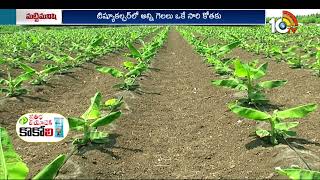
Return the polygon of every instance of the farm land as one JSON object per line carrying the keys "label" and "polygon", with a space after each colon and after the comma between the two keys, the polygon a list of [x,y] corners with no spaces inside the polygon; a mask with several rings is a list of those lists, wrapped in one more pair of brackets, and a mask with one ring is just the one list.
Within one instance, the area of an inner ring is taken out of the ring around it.
{"label": "farm land", "polygon": [[[57,179],[83,179],[174,178],[209,178],[272,179],[300,177],[320,178],[320,111],[317,107],[320,103],[320,28],[314,25],[300,26],[296,34],[272,34],[269,26],[230,27],[208,26],[176,26],[87,27],[64,28],[54,27],[0,27],[0,137],[1,141],[0,156],[0,177],[7,178],[14,170],[10,171],[10,158],[6,152],[6,148],[15,154],[13,159],[23,164],[19,167],[20,175],[10,177],[51,177]],[[18,137],[15,126],[20,116],[31,112],[58,113],[68,118],[71,129],[65,139],[56,143],[28,143]],[[55,168],[49,165],[44,173],[42,168],[51,163],[57,164]],[[12,148],[8,148],[8,138],[12,143]]]}

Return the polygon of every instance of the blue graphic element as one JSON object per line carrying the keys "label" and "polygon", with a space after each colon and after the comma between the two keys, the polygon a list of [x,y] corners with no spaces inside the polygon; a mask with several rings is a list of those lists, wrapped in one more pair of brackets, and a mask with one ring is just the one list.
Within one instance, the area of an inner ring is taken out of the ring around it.
{"label": "blue graphic element", "polygon": [[279,28],[283,30],[287,28],[287,27],[286,23],[282,22],[279,24]]}
{"label": "blue graphic element", "polygon": [[59,117],[55,117],[54,119],[55,125],[55,137],[64,137],[63,132],[63,121],[64,119]]}
{"label": "blue graphic element", "polygon": [[62,10],[62,24],[86,24],[88,25],[93,24],[104,25],[102,24],[117,25],[185,25],[252,25],[265,25],[265,10]]}
{"label": "blue graphic element", "polygon": [[0,24],[3,25],[16,25],[16,10],[14,9],[1,9],[0,12]]}

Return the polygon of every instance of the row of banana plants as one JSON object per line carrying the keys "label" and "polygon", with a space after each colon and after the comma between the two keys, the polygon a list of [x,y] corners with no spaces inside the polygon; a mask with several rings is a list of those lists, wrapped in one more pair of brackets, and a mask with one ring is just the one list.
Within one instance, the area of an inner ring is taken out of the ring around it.
{"label": "row of banana plants", "polygon": [[1,42],[0,43],[1,50],[0,51],[0,63],[5,64],[11,67],[19,67],[19,62],[34,63],[43,60],[47,60],[55,64],[69,64],[77,63],[77,61],[85,61],[92,58],[94,55],[98,56],[101,54],[105,54],[108,52],[112,52],[125,46],[129,40],[134,40],[140,37],[142,37],[158,29],[159,27],[121,27],[117,28],[90,28],[72,29],[68,28],[62,29],[52,29],[44,31],[24,31],[15,33],[12,35],[0,35]]}
{"label": "row of banana plants", "polygon": [[[122,97],[109,99],[102,104],[102,94],[98,92],[91,99],[91,103],[88,109],[79,117],[68,117],[69,125],[71,131],[81,132],[81,136],[73,139],[73,146],[72,151],[67,154],[60,154],[47,165],[42,168],[38,173],[31,178],[35,180],[48,179],[54,179],[61,168],[73,154],[80,151],[84,147],[90,144],[96,144],[107,143],[109,133],[98,129],[109,125],[122,115],[120,108],[123,102]],[[0,126],[0,178],[5,180],[10,179],[14,180],[17,179],[27,179],[29,175],[30,171],[26,163],[22,159],[20,155],[15,150],[12,141],[6,129]]]}
{"label": "row of banana plants", "polygon": [[[258,128],[256,131],[256,135],[263,140],[266,140],[273,145],[276,145],[280,143],[287,143],[286,138],[295,136],[298,134],[291,129],[296,127],[300,124],[297,122],[285,121],[288,119],[302,118],[313,112],[317,109],[317,104],[313,103],[302,105],[284,110],[274,110],[272,114],[268,112],[263,111],[259,108],[270,103],[265,94],[265,90],[283,86],[288,82],[285,80],[260,81],[262,77],[266,76],[267,72],[268,63],[259,64],[257,60],[246,63],[237,58],[226,58],[226,54],[230,52],[242,43],[242,41],[238,39],[234,39],[229,44],[221,46],[220,44],[209,45],[206,41],[209,36],[197,37],[192,33],[194,29],[193,27],[184,27],[178,29],[182,35],[204,59],[204,61],[214,68],[216,73],[222,76],[222,79],[212,81],[211,83],[215,86],[230,88],[239,91],[244,91],[246,95],[244,98],[234,100],[227,105],[230,111],[241,117],[259,122],[265,122],[270,124],[270,130]],[[276,171],[281,174],[285,175],[292,179],[302,179],[311,178],[316,179],[320,177],[320,172],[314,171],[309,169],[293,168],[282,169],[276,167]]]}
{"label": "row of banana plants", "polygon": [[[99,128],[109,125],[121,116],[121,106],[123,103],[123,97],[112,98],[102,102],[102,94],[98,91],[91,99],[91,103],[87,110],[79,117],[68,117],[69,126],[71,131],[76,131],[81,133],[82,135],[72,139],[73,149],[67,154],[60,154],[52,161],[36,174],[32,179],[54,179],[61,168],[74,153],[82,151],[81,149],[91,144],[99,144],[108,142],[109,133],[104,131],[99,130]],[[128,60],[123,63],[123,68],[129,72],[123,72],[114,68],[104,67],[99,67],[95,68],[100,72],[110,74],[115,77],[123,79],[123,83],[115,86],[125,90],[132,90],[135,85],[137,77],[147,70],[153,56],[155,56],[159,48],[163,46],[168,34],[169,28],[167,27],[156,35],[151,42],[146,44],[141,40],[143,45],[142,48],[138,49],[133,46],[131,41],[126,43],[130,51],[126,56],[132,58],[134,62]],[[6,129],[1,127],[0,132],[0,179],[27,179],[29,172],[29,168],[23,161],[18,153],[15,151],[11,140]],[[31,76],[35,71],[30,67],[21,63],[20,66],[27,72],[24,74],[19,76],[14,80],[16,84],[20,84]],[[21,93],[24,89],[19,89],[14,93]],[[34,79],[34,83],[38,84],[39,79]],[[10,80],[12,79],[9,74]]]}
{"label": "row of banana plants", "polygon": [[305,26],[299,27],[298,33],[294,34],[272,34],[269,26],[265,26],[261,27],[221,27],[215,28],[209,27],[195,28],[195,31],[204,35],[205,36],[211,36],[224,41],[227,42],[231,41],[235,39],[240,39],[242,42],[241,47],[246,50],[254,53],[258,55],[262,55],[268,58],[273,58],[277,62],[284,62],[288,64],[291,68],[304,68],[312,70],[316,76],[320,77],[320,29],[315,26]]}
{"label": "row of banana plants", "polygon": [[[98,131],[98,127],[108,125],[113,122],[121,116],[121,106],[124,102],[122,96],[117,98],[113,98],[108,100],[103,103],[101,93],[97,92],[95,96],[91,98],[91,104],[86,112],[79,117],[69,117],[68,119],[71,130],[76,131],[80,131],[82,134],[81,138],[74,138],[73,140],[74,150],[80,151],[82,148],[87,146],[91,144],[102,144],[108,142],[109,133],[102,131]],[[155,56],[159,48],[162,47],[167,37],[169,28],[167,26],[155,36],[152,41],[146,44],[141,40],[143,46],[139,49],[135,48],[129,41],[128,45],[129,53],[125,54],[128,58],[133,58],[134,62],[128,60],[128,61],[123,62],[123,68],[128,72],[124,72],[114,68],[98,66],[96,68],[99,72],[112,75],[114,77],[121,79],[122,81],[121,83],[114,86],[123,90],[132,90],[137,87],[136,80],[137,77],[147,70],[152,58]],[[70,157],[73,153],[73,150],[69,155]],[[105,111],[108,113],[103,113]],[[62,162],[61,166],[64,164]],[[56,171],[54,177],[56,176]],[[59,170],[60,168],[56,169]]]}
{"label": "row of banana plants", "polygon": [[96,70],[100,72],[105,74],[109,74],[114,77],[120,79],[122,82],[112,87],[118,88],[122,90],[135,90],[138,86],[137,82],[136,84],[137,77],[141,76],[145,71],[147,71],[153,57],[156,55],[159,48],[162,47],[168,35],[169,27],[167,27],[154,37],[154,38],[151,42],[146,44],[142,40],[142,46],[139,50],[130,43],[128,45],[129,53],[125,54],[126,57],[131,58],[131,60],[127,60],[123,62],[122,67],[123,65],[123,70],[117,69],[112,67],[98,66],[97,65]]}
{"label": "row of banana plants", "polygon": [[[60,154],[51,162],[35,175],[32,179],[54,179],[60,169],[73,154],[80,151],[84,147],[91,144],[99,144],[108,142],[108,132],[98,130],[98,128],[108,125],[120,117],[122,113],[120,109],[123,102],[123,97],[113,98],[108,100],[103,103],[101,93],[97,92],[94,97],[91,98],[91,103],[88,109],[79,117],[68,117],[70,130],[81,132],[83,136],[73,139],[72,143],[74,147],[72,151],[68,154]],[[163,45],[168,33],[168,27],[167,27],[154,37],[153,42],[146,44],[143,43],[143,46],[140,50],[136,49],[129,41],[128,46],[130,53],[126,56],[133,58],[137,62],[127,61],[123,63],[125,69],[129,71],[127,74],[114,68],[102,67],[97,67],[97,70],[104,73],[108,73],[118,78],[123,78],[124,82],[119,87],[126,90],[132,90],[136,78],[146,70],[151,59],[157,52],[157,50]],[[18,154],[14,150],[11,140],[7,132],[4,128],[0,128],[0,164],[1,162],[0,175],[1,179],[25,179],[28,177],[29,169]]]}
{"label": "row of banana plants", "polygon": [[[147,35],[157,30],[160,27],[154,28],[148,28],[144,29],[140,27],[140,28],[132,30],[120,28],[117,32],[115,28],[110,29],[99,29],[100,35],[94,35],[97,30],[93,29],[93,35],[87,36],[82,40],[89,44],[83,45],[72,42],[74,39],[70,39],[73,45],[71,47],[72,51],[59,47],[60,42],[64,42],[64,40],[59,38],[59,43],[54,46],[59,51],[56,56],[49,51],[41,51],[41,52],[48,60],[49,61],[44,60],[45,64],[41,70],[37,70],[32,67],[32,63],[24,63],[25,59],[10,57],[15,59],[14,62],[10,61],[2,61],[2,63],[12,67],[7,69],[7,78],[0,79],[0,93],[3,93],[11,97],[25,94],[29,91],[22,84],[29,81],[33,85],[41,85],[46,84],[49,79],[52,75],[65,73],[74,67],[78,67],[86,62],[93,61],[107,54],[120,49],[126,46],[126,44],[130,43]],[[20,75],[13,77],[10,72],[13,68],[20,68],[22,71]],[[33,45],[31,40],[32,47],[41,47],[42,43],[38,44],[41,40],[37,40]],[[81,39],[81,34],[74,34],[76,39]],[[42,38],[41,32],[39,36],[29,36],[27,37]],[[94,38],[89,41],[86,42],[86,38]],[[23,54],[24,53],[19,51],[17,55]],[[24,52],[26,47],[22,48],[20,47]],[[68,53],[75,54],[75,56],[70,55]],[[81,29],[76,29],[76,31],[81,31]],[[68,36],[72,36],[71,31]],[[89,30],[85,28],[85,32]],[[49,48],[47,44],[45,48]],[[35,59],[39,58],[37,55]],[[52,41],[55,42],[56,38]],[[63,38],[65,36],[59,36]],[[79,43],[83,43],[81,40]]]}

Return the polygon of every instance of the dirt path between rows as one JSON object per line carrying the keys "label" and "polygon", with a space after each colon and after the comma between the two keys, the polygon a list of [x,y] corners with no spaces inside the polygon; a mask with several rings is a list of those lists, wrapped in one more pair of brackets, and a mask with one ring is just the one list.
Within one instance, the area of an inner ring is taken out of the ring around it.
{"label": "dirt path between rows", "polygon": [[[256,141],[254,137],[248,138],[250,133],[254,131],[255,122],[240,121],[227,110],[226,103],[233,99],[229,90],[211,87],[210,80],[215,78],[214,73],[202,63],[201,57],[195,53],[191,46],[187,43],[177,31],[171,29],[168,41],[154,59],[153,67],[159,71],[151,70],[144,79],[140,81],[142,90],[149,93],[141,95],[133,93],[131,98],[124,98],[130,108],[131,113],[125,115],[114,125],[114,144],[88,150],[83,157],[79,156],[72,157],[70,163],[61,173],[61,178],[68,177],[68,173],[72,174],[72,170],[77,169],[78,174],[73,173],[73,177],[84,178],[137,178],[141,179],[152,178],[255,178],[265,178],[273,172],[273,164],[269,163],[269,157],[276,153],[270,148],[259,147],[255,148],[251,144]],[[212,95],[210,99],[205,98]]]}

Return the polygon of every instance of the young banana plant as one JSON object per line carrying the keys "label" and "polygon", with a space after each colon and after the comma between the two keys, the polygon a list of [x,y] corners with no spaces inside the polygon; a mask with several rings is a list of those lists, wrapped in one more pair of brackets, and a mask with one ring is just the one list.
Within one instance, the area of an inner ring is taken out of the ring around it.
{"label": "young banana plant", "polygon": [[311,180],[316,180],[320,179],[320,172],[318,171],[309,170],[300,168],[298,167],[294,167],[283,169],[279,167],[275,168],[276,172],[281,175],[287,176],[289,178],[293,180],[302,180],[306,179]]}
{"label": "young banana plant", "polygon": [[42,71],[37,71],[37,70],[31,67],[26,64],[21,63],[20,66],[25,72],[32,74],[32,76],[35,76],[34,80],[31,81],[31,84],[36,85],[41,85],[47,83],[49,76],[59,70],[59,68],[58,66],[46,67],[45,65],[45,69],[41,70]]}
{"label": "young banana plant", "polygon": [[269,101],[265,96],[263,92],[266,89],[270,89],[282,86],[286,84],[287,80],[275,80],[260,82],[255,82],[265,76],[266,74],[268,63],[263,64],[256,68],[256,63],[243,63],[238,59],[234,61],[234,77],[228,78],[230,79],[214,80],[213,79],[212,84],[218,86],[234,89],[247,92],[247,98],[242,100],[243,103],[254,104],[263,104]]}
{"label": "young banana plant", "polygon": [[79,117],[70,117],[68,118],[70,129],[82,132],[83,134],[82,138],[78,138],[73,141],[73,144],[77,147],[85,146],[89,143],[105,143],[108,139],[108,133],[96,130],[100,127],[107,125],[111,123],[117,119],[121,116],[121,112],[119,109],[122,103],[122,97],[118,100],[110,100],[106,101],[106,105],[111,111],[105,115],[102,114],[102,106],[101,104],[102,96],[100,92],[97,92],[94,97],[91,98],[91,105],[84,114]]}
{"label": "young banana plant", "polygon": [[275,110],[272,115],[258,110],[246,107],[241,106],[236,103],[229,104],[229,109],[233,112],[241,117],[247,118],[247,119],[251,120],[268,122],[270,125],[270,130],[260,129],[256,129],[256,135],[261,138],[268,137],[272,145],[278,144],[281,139],[292,136],[296,136],[296,132],[289,129],[298,126],[299,122],[285,122],[286,119],[302,118],[306,116],[317,109],[317,104],[308,104],[299,106],[281,111]]}
{"label": "young banana plant", "polygon": [[132,58],[134,58],[138,61],[141,62],[139,61],[144,61],[146,57],[145,57],[143,53],[142,53],[136,48],[131,44],[133,43],[128,43],[128,48],[130,51],[130,53],[125,55]]}
{"label": "young banana plant", "polygon": [[9,67],[14,68],[18,68],[22,60],[22,59],[21,57],[13,58],[14,57],[2,58],[0,56],[0,65],[3,64],[7,64]]}
{"label": "young banana plant", "polygon": [[223,61],[217,60],[213,62],[214,66],[215,72],[220,75],[231,75],[233,73],[233,69],[229,66],[234,63],[233,62],[234,59],[228,59],[230,60]]}
{"label": "young banana plant", "polygon": [[[21,158],[18,153],[15,152],[11,139],[8,133],[5,128],[1,127],[0,128],[0,179],[6,180],[17,179],[26,179],[28,175],[29,171],[29,169],[26,164],[25,164]],[[62,154],[58,156],[46,166],[37,174],[31,179],[38,180],[43,179],[47,179],[51,180],[55,178],[59,170],[64,164],[67,159],[67,155]]]}
{"label": "young banana plant", "polygon": [[22,87],[23,82],[30,80],[32,77],[33,73],[29,72],[24,73],[20,75],[15,78],[12,78],[10,73],[8,70],[8,78],[6,79],[0,79],[0,85],[2,85],[5,87],[0,87],[0,93],[5,93],[7,97],[11,97],[18,96],[25,94],[29,91],[28,90]]}
{"label": "young banana plant", "polygon": [[133,63],[129,61],[125,61],[123,65],[128,71],[127,73],[124,72],[114,68],[98,66],[96,69],[98,71],[105,74],[109,74],[114,77],[117,78],[122,79],[123,82],[114,86],[114,87],[126,90],[133,90],[138,86],[135,82],[137,77],[141,75],[143,71],[144,71],[147,69],[147,65],[143,62],[141,62],[136,65]]}
{"label": "young banana plant", "polygon": [[315,73],[319,78],[320,76],[320,48],[319,46],[318,52],[316,54],[316,62],[313,63],[310,67],[311,69],[315,71]]}
{"label": "young banana plant", "polygon": [[105,107],[111,112],[119,111],[119,109],[123,103],[123,98],[122,96],[118,98],[114,98],[110,99],[105,102]]}
{"label": "young banana plant", "polygon": [[208,63],[213,65],[214,66],[218,64],[219,65],[227,65],[224,61],[224,59],[223,59],[226,54],[230,52],[235,48],[239,46],[241,43],[241,41],[237,40],[229,44],[223,46],[219,48],[217,47],[211,52],[209,53],[211,54],[206,54]]}
{"label": "young banana plant", "polygon": [[61,74],[65,73],[66,72],[71,68],[77,66],[80,61],[76,61],[78,62],[74,64],[71,63],[70,65],[69,60],[72,57],[66,56],[58,56],[48,53],[49,54],[45,54],[45,59],[51,60],[55,63],[54,65],[50,64],[46,64],[45,67],[46,68],[48,68],[58,66],[58,70],[59,69],[57,72]]}
{"label": "young banana plant", "polygon": [[300,56],[296,57],[298,56],[289,57],[287,58],[287,62],[290,66],[290,67],[294,69],[297,68],[303,68],[309,65],[306,63],[310,60],[308,59],[312,56],[309,54],[305,54],[307,55]]}

